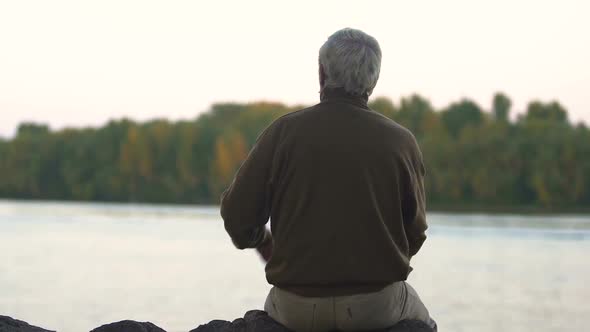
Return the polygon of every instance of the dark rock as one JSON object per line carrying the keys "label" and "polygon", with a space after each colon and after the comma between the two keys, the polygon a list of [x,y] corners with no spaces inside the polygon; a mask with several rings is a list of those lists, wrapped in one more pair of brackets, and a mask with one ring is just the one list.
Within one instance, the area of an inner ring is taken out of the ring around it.
{"label": "dark rock", "polygon": [[48,330],[38,327],[30,325],[26,322],[11,318],[12,317],[4,316],[0,315],[0,332],[56,332],[54,331]]}
{"label": "dark rock", "polygon": [[[292,332],[268,316],[266,312],[255,310],[253,311],[248,311],[243,318],[236,319],[232,322],[220,320],[214,320],[207,324],[202,325],[189,332]],[[372,332],[434,332],[428,325],[421,321],[415,320],[404,320],[390,328],[383,330]]]}
{"label": "dark rock", "polygon": [[398,323],[392,327],[382,331],[384,332],[436,332],[422,321],[418,320],[403,320]]}
{"label": "dark rock", "polygon": [[103,325],[89,332],[167,332],[161,328],[150,322],[138,322],[130,320],[126,320],[118,322]]}
{"label": "dark rock", "polygon": [[[268,316],[266,312],[257,310],[247,312],[243,318],[236,319],[232,322],[220,320],[214,320],[206,324],[200,326],[189,332],[292,332]],[[166,332],[166,331],[150,322],[138,322],[130,320],[122,321],[103,325],[89,332]],[[0,332],[56,332],[29,325],[28,323],[5,316],[0,316]],[[412,320],[404,320],[390,328],[372,332],[435,332],[422,321]]]}

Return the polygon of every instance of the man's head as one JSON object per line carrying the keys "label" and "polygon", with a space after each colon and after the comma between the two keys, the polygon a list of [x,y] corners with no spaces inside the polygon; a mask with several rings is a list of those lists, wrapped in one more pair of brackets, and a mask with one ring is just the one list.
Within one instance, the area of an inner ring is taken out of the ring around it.
{"label": "man's head", "polygon": [[347,93],[355,95],[364,95],[369,96],[372,92],[376,84],[379,77],[381,60],[381,52],[380,47],[376,39],[369,35],[359,30],[349,28],[345,28],[336,32],[330,36],[320,49],[319,56],[320,85],[322,90],[325,88],[343,88]]}

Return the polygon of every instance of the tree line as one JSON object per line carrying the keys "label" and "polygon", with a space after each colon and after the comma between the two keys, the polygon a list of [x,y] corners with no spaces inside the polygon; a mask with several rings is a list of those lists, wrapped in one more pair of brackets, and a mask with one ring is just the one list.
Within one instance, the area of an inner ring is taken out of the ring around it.
{"label": "tree line", "polygon": [[[246,104],[232,103],[213,104],[210,109],[193,120],[171,122],[163,119],[140,123],[127,119],[114,120],[99,128],[72,128],[52,132],[46,124],[22,123],[13,139],[0,139],[0,198],[210,204],[217,204],[221,193],[228,185],[261,131],[279,116],[300,109],[305,106],[288,106],[278,103],[259,102]],[[525,111],[514,120],[510,118],[511,100],[505,94],[497,93],[487,111],[472,100],[462,99],[437,111],[426,98],[416,95],[404,97],[396,103],[385,97],[372,98],[368,106],[411,130],[420,144],[425,160],[427,197],[430,206],[446,208],[477,207],[488,209],[523,207],[565,210],[590,207],[590,131],[584,123],[572,124],[563,106],[556,102],[530,101]]]}

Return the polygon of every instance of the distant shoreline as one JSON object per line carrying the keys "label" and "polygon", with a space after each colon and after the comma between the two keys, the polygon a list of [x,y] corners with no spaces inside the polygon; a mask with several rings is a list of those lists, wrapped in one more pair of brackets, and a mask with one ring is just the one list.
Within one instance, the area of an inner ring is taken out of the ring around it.
{"label": "distant shoreline", "polygon": [[451,206],[434,204],[427,208],[428,212],[453,213],[477,213],[500,214],[541,215],[590,215],[590,207],[548,207],[526,206],[491,206],[473,205]]}
{"label": "distant shoreline", "polygon": [[[538,215],[590,215],[590,207],[548,207],[526,206],[489,206],[470,204],[460,205],[462,206],[454,205],[432,204],[427,207],[427,213],[446,213],[469,214],[499,214]],[[46,200],[40,199],[18,198],[0,197],[0,203],[5,202],[30,203],[40,203],[79,204],[98,204],[117,205],[122,206],[126,205],[147,206],[178,207],[207,207],[211,208],[218,207],[218,204],[194,203],[195,204],[185,203],[155,202],[150,202],[130,201],[126,202],[122,201],[99,201],[77,200]]]}

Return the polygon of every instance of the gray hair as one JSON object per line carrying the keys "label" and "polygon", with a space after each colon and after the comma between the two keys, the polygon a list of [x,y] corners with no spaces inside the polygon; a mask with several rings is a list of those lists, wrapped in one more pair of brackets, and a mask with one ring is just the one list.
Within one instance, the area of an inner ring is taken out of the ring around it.
{"label": "gray hair", "polygon": [[369,35],[359,30],[349,28],[345,28],[336,32],[330,36],[320,49],[319,54],[319,63],[323,68],[325,75],[324,87],[335,88],[342,87],[348,93],[355,95],[371,94],[376,84],[379,77],[381,61],[381,49],[376,39]]}

